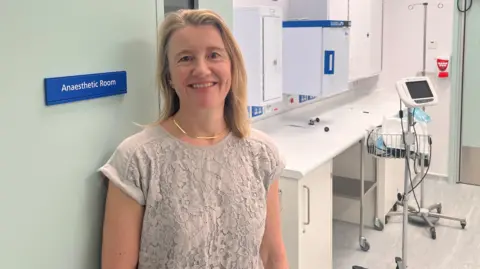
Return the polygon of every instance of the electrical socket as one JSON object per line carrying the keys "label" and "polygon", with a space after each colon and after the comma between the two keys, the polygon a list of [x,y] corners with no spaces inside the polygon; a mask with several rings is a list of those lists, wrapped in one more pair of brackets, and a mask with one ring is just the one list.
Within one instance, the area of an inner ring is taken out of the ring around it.
{"label": "electrical socket", "polygon": [[286,99],[286,101],[289,106],[294,105],[296,105],[298,102],[297,97],[293,95],[288,95]]}

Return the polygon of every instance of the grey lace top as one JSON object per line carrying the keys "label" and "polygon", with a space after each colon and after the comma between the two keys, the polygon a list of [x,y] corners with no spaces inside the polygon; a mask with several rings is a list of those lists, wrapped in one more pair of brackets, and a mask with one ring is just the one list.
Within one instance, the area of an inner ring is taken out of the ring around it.
{"label": "grey lace top", "polygon": [[276,148],[267,135],[255,129],[249,137],[240,139],[231,134],[213,146],[195,146],[184,142],[171,135],[160,126],[147,128],[129,137],[122,142],[105,165],[99,169],[104,175],[145,208],[141,238],[138,269],[188,268],[197,269],[263,269],[259,252],[265,227],[267,192],[272,181],[280,176],[284,165]]}

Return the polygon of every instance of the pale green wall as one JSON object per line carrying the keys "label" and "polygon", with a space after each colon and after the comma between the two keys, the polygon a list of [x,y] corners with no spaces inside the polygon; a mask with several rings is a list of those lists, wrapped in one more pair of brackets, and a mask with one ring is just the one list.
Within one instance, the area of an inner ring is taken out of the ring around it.
{"label": "pale green wall", "polygon": [[[96,169],[105,162],[120,141],[138,129],[132,122],[146,123],[154,119],[157,113],[155,82],[156,9],[154,1],[106,0],[83,0],[69,1],[59,0],[41,1],[35,0],[15,1],[2,1],[0,12],[0,131],[0,269],[100,269],[101,228],[105,188]],[[113,71],[126,70],[128,74],[128,94],[122,97],[111,97],[50,107],[44,106],[43,81],[45,77]]]}
{"label": "pale green wall", "polygon": [[[450,129],[449,170],[450,182],[456,182],[459,180],[458,176],[459,170],[460,150],[461,146],[471,146],[480,147],[480,121],[477,116],[480,115],[480,77],[478,74],[478,64],[480,61],[480,1],[473,0],[472,8],[466,13],[467,19],[466,35],[465,68],[465,76],[463,94],[463,109],[461,106],[461,87],[462,79],[460,71],[462,43],[461,45],[462,33],[461,23],[463,15],[455,8],[452,62],[451,114]],[[463,113],[463,130],[462,128],[461,115]]]}
{"label": "pale green wall", "polygon": [[473,0],[473,5],[471,10],[467,14],[467,26],[465,58],[465,73],[463,106],[462,139],[462,146],[480,147],[480,65],[480,1],[477,0]]}
{"label": "pale green wall", "polygon": [[[480,77],[478,74],[478,64],[480,61],[480,1],[473,1],[472,7],[466,14],[467,21],[465,49],[465,80],[462,80],[461,67],[462,37],[462,23],[464,14],[459,12],[455,7],[452,64],[452,77],[450,125],[449,171],[450,182],[459,182],[458,178],[460,166],[460,152],[462,146],[480,146],[480,129],[478,117],[480,114],[480,107],[478,104],[480,101]],[[461,105],[461,100],[462,96],[461,91],[462,82],[464,83],[463,96],[463,108]],[[463,115],[463,127],[461,118]]]}

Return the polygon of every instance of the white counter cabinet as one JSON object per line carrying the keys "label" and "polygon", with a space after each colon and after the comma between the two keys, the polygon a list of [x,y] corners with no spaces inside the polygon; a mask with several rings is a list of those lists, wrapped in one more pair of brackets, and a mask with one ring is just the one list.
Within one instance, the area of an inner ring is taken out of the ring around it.
{"label": "white counter cabinet", "polygon": [[285,244],[290,269],[332,269],[332,263],[332,166],[332,162],[328,161],[300,179],[287,178],[281,177],[279,184],[283,240]]}

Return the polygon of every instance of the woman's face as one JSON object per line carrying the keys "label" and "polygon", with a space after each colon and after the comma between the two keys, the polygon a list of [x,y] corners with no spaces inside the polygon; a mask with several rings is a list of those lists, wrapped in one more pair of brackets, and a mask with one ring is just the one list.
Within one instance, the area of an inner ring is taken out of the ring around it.
{"label": "woman's face", "polygon": [[197,108],[202,109],[223,107],[227,95],[231,87],[231,63],[219,31],[213,26],[188,26],[173,33],[168,46],[168,53],[169,69],[172,86],[179,97],[182,107]]}

